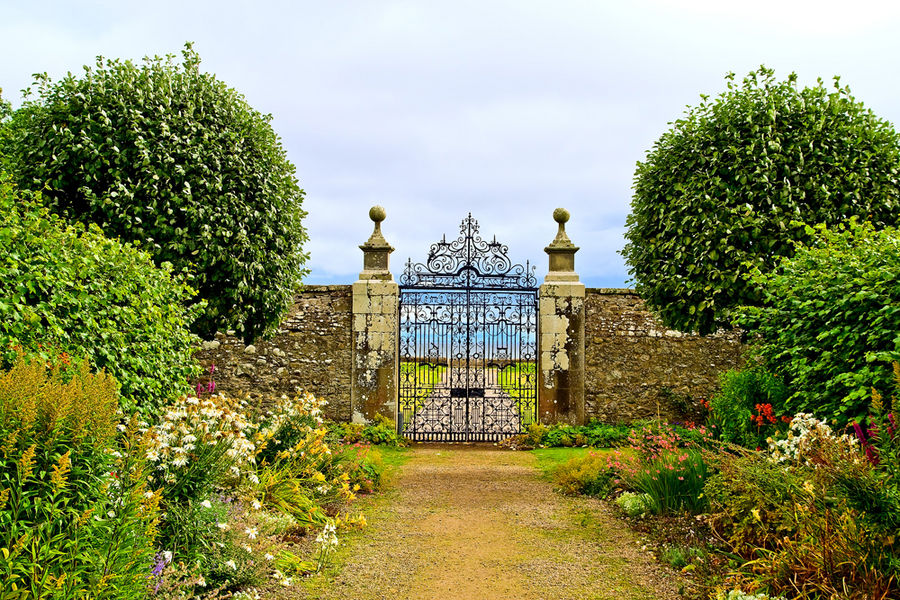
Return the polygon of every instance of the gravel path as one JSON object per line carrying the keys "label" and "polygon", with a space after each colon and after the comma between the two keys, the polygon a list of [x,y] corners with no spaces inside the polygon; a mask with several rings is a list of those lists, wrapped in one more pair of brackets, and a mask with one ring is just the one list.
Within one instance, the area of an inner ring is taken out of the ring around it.
{"label": "gravel path", "polygon": [[531,453],[496,450],[493,446],[423,445],[417,446],[393,482],[385,501],[374,503],[368,512],[369,526],[363,533],[345,538],[344,563],[337,574],[310,582],[300,597],[327,599],[389,600],[570,599],[674,599],[679,597],[647,553],[640,551],[634,535],[599,502],[581,498],[566,498],[553,491],[550,484],[540,478]]}

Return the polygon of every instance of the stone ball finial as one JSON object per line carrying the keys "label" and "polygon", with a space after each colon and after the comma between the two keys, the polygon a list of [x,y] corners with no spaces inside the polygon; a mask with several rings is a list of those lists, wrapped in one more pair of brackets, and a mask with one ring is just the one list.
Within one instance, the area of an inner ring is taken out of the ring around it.
{"label": "stone ball finial", "polygon": [[556,208],[553,213],[553,217],[555,221],[561,225],[566,223],[569,219],[570,215],[569,211],[563,208]]}
{"label": "stone ball finial", "polygon": [[376,205],[370,208],[369,215],[370,219],[377,224],[385,220],[386,216],[386,212],[384,208],[380,205]]}

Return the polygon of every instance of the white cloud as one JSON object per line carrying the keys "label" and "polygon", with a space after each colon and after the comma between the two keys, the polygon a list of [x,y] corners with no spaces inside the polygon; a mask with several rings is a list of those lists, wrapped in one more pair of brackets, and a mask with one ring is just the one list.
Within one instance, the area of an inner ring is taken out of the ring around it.
{"label": "white cloud", "polygon": [[620,255],[634,165],[672,121],[702,93],[718,93],[728,70],[742,75],[764,62],[782,74],[796,70],[805,83],[837,73],[881,116],[900,124],[900,91],[893,75],[900,44],[896,31],[900,7],[866,0],[853,3],[760,0],[755,2],[647,0],[632,2],[494,0],[351,2],[109,2],[2,2],[0,83],[11,100],[37,70],[56,77],[93,61],[96,54],[136,59],[148,54],[178,53],[185,40],[193,40],[206,68],[244,93],[253,107],[271,114],[306,191],[313,275],[310,281],[353,281],[361,268],[360,245],[371,232],[367,209],[378,202],[388,209],[385,234],[397,249],[391,261],[396,275],[407,256],[420,261],[440,234],[455,235],[459,221],[471,210],[486,234],[496,233],[516,260],[530,259],[547,268],[543,248],[556,234],[551,211],[561,205],[571,209],[570,236],[582,248],[576,257],[580,273],[589,284],[619,286],[627,279]]}

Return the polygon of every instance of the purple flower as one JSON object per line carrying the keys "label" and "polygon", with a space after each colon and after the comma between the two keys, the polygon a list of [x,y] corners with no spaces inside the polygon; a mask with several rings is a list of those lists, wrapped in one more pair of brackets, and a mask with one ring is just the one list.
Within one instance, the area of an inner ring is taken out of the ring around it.
{"label": "purple flower", "polygon": [[207,392],[211,393],[215,390],[216,386],[214,381],[210,380],[207,387]]}

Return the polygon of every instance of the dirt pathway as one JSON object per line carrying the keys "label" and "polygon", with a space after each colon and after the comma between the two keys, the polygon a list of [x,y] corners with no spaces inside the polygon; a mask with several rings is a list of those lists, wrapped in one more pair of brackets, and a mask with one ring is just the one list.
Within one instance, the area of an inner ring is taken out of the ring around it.
{"label": "dirt pathway", "polygon": [[371,510],[370,525],[363,534],[346,539],[345,563],[338,574],[310,585],[304,594],[321,599],[388,599],[393,600],[570,599],[665,599],[678,597],[646,553],[641,552],[632,533],[606,511],[601,503],[581,498],[566,498],[554,492],[549,483],[540,479],[531,453],[503,451],[484,447],[419,445],[392,485],[389,498]]}

